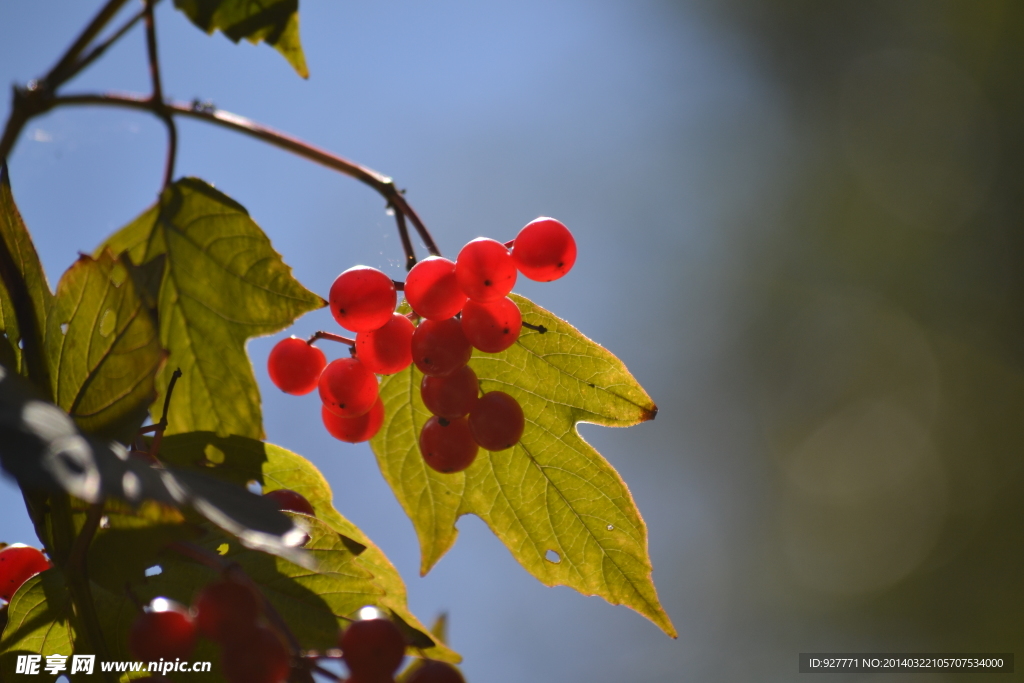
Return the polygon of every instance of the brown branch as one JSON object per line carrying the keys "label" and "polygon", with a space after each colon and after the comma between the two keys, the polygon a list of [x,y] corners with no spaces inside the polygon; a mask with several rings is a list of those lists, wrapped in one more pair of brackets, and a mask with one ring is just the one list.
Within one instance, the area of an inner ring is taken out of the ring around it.
{"label": "brown branch", "polygon": [[153,11],[155,0],[145,0],[145,16],[147,52],[152,85],[152,94],[150,98],[150,103],[155,115],[165,123],[168,133],[168,149],[162,188],[167,188],[173,180],[177,143],[177,132],[174,120],[165,107],[157,48],[155,22]]}
{"label": "brown branch", "polygon": [[62,56],[58,62],[42,80],[47,90],[53,91],[78,71],[74,67],[76,61],[81,54],[128,0],[109,0],[106,4],[86,27],[69,49]]}
{"label": "brown branch", "polygon": [[[386,201],[410,221],[431,255],[442,255],[428,230],[416,212],[407,202],[390,177],[316,147],[299,139],[268,127],[244,117],[197,103],[191,104],[169,101],[164,103],[165,111],[172,115],[201,120],[245,134],[320,164],[362,182],[377,191]],[[109,93],[59,96],[51,97],[46,103],[46,109],[69,105],[90,105],[124,107],[153,111],[149,98],[131,94]]]}
{"label": "brown branch", "polygon": [[389,209],[394,212],[395,217],[400,238],[406,258],[406,271],[411,270],[417,261],[413,246],[409,236],[406,220],[404,213],[389,205]]}
{"label": "brown branch", "polygon": [[317,331],[307,340],[307,344],[311,344],[320,339],[324,339],[349,345],[351,347],[355,346],[355,340],[336,334],[323,331]]}
{"label": "brown branch", "polygon": [[[93,48],[71,66],[69,71],[64,79],[65,83],[86,68],[93,62],[100,57],[115,43],[141,20],[146,16],[146,9],[142,9],[134,15],[104,41]],[[154,4],[159,1],[161,0],[154,0]]]}

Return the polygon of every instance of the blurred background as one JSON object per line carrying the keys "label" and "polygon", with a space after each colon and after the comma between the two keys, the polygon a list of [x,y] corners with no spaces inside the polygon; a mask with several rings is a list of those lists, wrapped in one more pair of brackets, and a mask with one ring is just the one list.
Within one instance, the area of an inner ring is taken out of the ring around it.
{"label": "blurred background", "polygon": [[[535,582],[476,517],[463,517],[457,545],[426,578],[420,578],[414,532],[380,475],[368,447],[334,442],[320,424],[316,397],[285,397],[266,380],[265,357],[280,335],[248,344],[264,394],[268,439],[311,458],[334,487],[336,507],[371,535],[404,574],[413,610],[425,621],[448,611],[451,644],[463,654],[470,682],[556,681],[619,682],[794,680],[800,651],[1024,652],[1024,221],[1024,5],[1013,0],[703,2],[563,0],[338,3],[302,0],[301,31],[312,78],[303,82],[273,49],[204,36],[166,1],[156,11],[166,94],[179,100],[209,100],[394,176],[449,256],[478,234],[506,240],[538,214],[559,217],[577,234],[580,260],[567,279],[516,287],[621,357],[661,408],[657,420],[624,431],[581,425],[581,432],[623,474],[649,527],[655,584],[681,635],[675,642],[628,609]],[[154,201],[163,171],[165,133],[154,117],[131,111],[76,108],[55,111],[30,123],[9,160],[15,194],[53,285],[67,265]],[[323,295],[338,272],[360,262],[402,277],[400,244],[379,196],[347,178],[230,132],[182,120],[177,174],[204,177],[247,207],[304,284]],[[0,2],[0,84],[22,83],[47,71],[101,2]],[[138,28],[64,91],[149,90],[143,32]],[[35,540],[15,486],[0,483],[0,540]],[[966,674],[871,675],[872,682],[973,680]],[[328,312],[304,316],[288,334],[333,328]]]}

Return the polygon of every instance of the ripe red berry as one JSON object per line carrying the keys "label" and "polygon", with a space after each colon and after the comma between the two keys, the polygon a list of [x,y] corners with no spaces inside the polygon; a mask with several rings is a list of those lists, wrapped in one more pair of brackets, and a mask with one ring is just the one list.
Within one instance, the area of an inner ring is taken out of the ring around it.
{"label": "ripe red berry", "polygon": [[262,600],[249,587],[230,580],[221,580],[206,585],[194,600],[193,605],[196,614],[195,624],[201,634],[213,641],[223,643],[239,630],[252,628],[262,613]]}
{"label": "ripe red berry", "polygon": [[479,386],[476,373],[466,365],[443,377],[424,376],[421,382],[421,397],[428,410],[434,415],[449,419],[467,416],[479,396]]}
{"label": "ripe red berry", "polygon": [[335,438],[348,443],[358,443],[370,440],[379,431],[385,416],[385,410],[383,404],[379,397],[376,402],[367,414],[352,418],[341,417],[332,412],[326,406],[322,407],[321,414],[322,420],[328,432]]}
{"label": "ripe red berry", "polygon": [[359,332],[356,337],[356,356],[371,372],[379,374],[394,374],[408,367],[412,362],[411,341],[415,327],[407,317],[395,312],[384,326],[369,332]]}
{"label": "ripe red berry", "polygon": [[472,346],[463,332],[461,323],[456,317],[440,321],[424,320],[415,330],[411,344],[413,360],[419,370],[427,375],[438,376],[446,375],[467,364],[472,354]]}
{"label": "ripe red berry", "polygon": [[460,251],[456,263],[456,275],[460,288],[470,299],[482,302],[495,301],[507,295],[513,289],[517,276],[517,269],[510,253],[504,245],[492,239],[480,237],[471,241]]}
{"label": "ripe red berry", "polygon": [[319,381],[319,394],[322,401],[332,412],[342,417],[357,417],[366,413],[372,408],[378,397],[378,384],[376,376],[356,358],[343,358],[330,362],[321,374]]}
{"label": "ripe red berry", "polygon": [[293,336],[282,340],[275,345],[268,357],[268,373],[273,383],[284,392],[295,395],[303,395],[315,390],[320,374],[327,363],[325,355],[320,349]]}
{"label": "ripe red berry", "polygon": [[564,276],[574,265],[577,254],[576,243],[570,231],[559,221],[546,217],[540,217],[529,223],[522,229],[515,239],[511,254],[517,269],[526,277],[534,281],[548,282]]}
{"label": "ripe red berry", "polygon": [[427,465],[438,472],[451,473],[462,471],[469,467],[475,459],[479,449],[469,428],[467,418],[463,417],[450,420],[434,416],[425,423],[420,435],[419,442],[421,453]]}
{"label": "ripe red berry", "polygon": [[221,666],[225,679],[230,683],[284,683],[289,676],[291,660],[289,650],[274,631],[264,625],[254,625],[247,629],[241,629],[235,632],[225,641],[222,649]]}
{"label": "ripe red berry", "polygon": [[290,511],[311,516],[315,516],[315,512],[313,507],[305,497],[295,491],[287,489],[277,489],[263,494],[263,497],[272,500],[278,505],[278,509],[284,511]]}
{"label": "ripe red berry", "polygon": [[354,332],[371,331],[386,324],[394,311],[397,301],[397,294],[393,281],[381,271],[367,266],[355,266],[341,273],[333,283],[329,293],[330,309],[336,320],[341,326]]}
{"label": "ripe red berry", "polygon": [[416,670],[408,680],[407,683],[465,683],[465,679],[457,669],[449,664],[438,661],[425,661],[421,667]]}
{"label": "ripe red berry", "polygon": [[160,660],[188,659],[194,649],[197,633],[195,624],[184,606],[165,598],[156,598],[150,604],[149,610],[138,615],[129,630],[129,651],[136,660],[149,662]]}
{"label": "ripe red berry", "polygon": [[511,347],[518,338],[522,327],[522,319],[520,311],[515,302],[506,296],[496,302],[482,303],[471,300],[464,307],[461,320],[464,334],[475,348],[488,353],[497,353]]}
{"label": "ripe red berry", "polygon": [[444,258],[432,256],[416,264],[408,273],[404,287],[404,293],[409,304],[418,315],[429,320],[444,320],[454,316],[460,312],[467,299],[466,295],[459,286],[455,273],[456,264]]}
{"label": "ripe red berry", "polygon": [[0,550],[0,598],[9,602],[17,591],[29,578],[51,567],[50,563],[41,550],[19,543],[10,545]]}
{"label": "ripe red berry", "polygon": [[368,682],[389,681],[404,659],[406,644],[404,636],[390,620],[380,618],[353,622],[340,636],[339,643],[342,650],[342,656],[352,676]]}
{"label": "ripe red berry", "polygon": [[514,397],[499,391],[492,391],[481,396],[469,414],[468,424],[475,442],[488,451],[500,451],[514,446],[520,439],[525,427],[524,411]]}

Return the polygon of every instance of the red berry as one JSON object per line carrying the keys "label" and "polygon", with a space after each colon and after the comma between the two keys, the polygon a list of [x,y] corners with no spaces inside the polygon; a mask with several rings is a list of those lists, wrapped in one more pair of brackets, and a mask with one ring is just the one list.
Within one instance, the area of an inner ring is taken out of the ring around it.
{"label": "red berry", "polygon": [[221,666],[225,679],[230,683],[284,683],[289,676],[291,661],[289,650],[274,631],[264,625],[254,625],[247,629],[241,629],[232,634],[224,643],[222,650]]}
{"label": "red berry", "polygon": [[413,360],[419,370],[427,375],[438,376],[446,375],[467,364],[472,354],[472,346],[463,332],[461,323],[456,317],[440,321],[424,320],[415,330],[411,344]]}
{"label": "red berry", "polygon": [[449,419],[453,419],[466,416],[476,402],[479,392],[479,386],[476,373],[466,364],[448,375],[441,377],[424,376],[421,382],[421,396],[425,405],[432,414]]}
{"label": "red berry", "polygon": [[184,606],[165,598],[156,598],[150,604],[150,610],[138,615],[129,630],[129,651],[136,660],[149,662],[160,660],[188,659],[194,649],[197,634],[195,624]]}
{"label": "red berry", "polygon": [[321,374],[319,382],[319,394],[322,401],[332,412],[342,417],[357,417],[366,413],[372,408],[378,397],[378,384],[376,376],[356,358],[343,358],[330,362]]}
{"label": "red berry", "polygon": [[492,391],[481,396],[469,414],[468,424],[475,442],[488,451],[501,451],[512,447],[520,440],[525,427],[524,411],[514,397],[499,391]]}
{"label": "red berry", "polygon": [[450,420],[435,416],[426,422],[420,434],[419,443],[421,452],[427,465],[438,472],[452,473],[464,470],[472,464],[476,457],[479,449],[469,428],[467,418],[463,417]]}
{"label": "red berry", "polygon": [[341,635],[338,643],[342,650],[342,656],[352,676],[369,682],[388,681],[401,664],[404,658],[406,644],[404,636],[391,621],[384,619],[372,619],[353,622]]}
{"label": "red berry", "polygon": [[455,273],[456,264],[444,258],[433,256],[417,263],[409,272],[404,287],[404,293],[409,304],[418,315],[429,320],[442,320],[453,317],[460,312],[467,299],[466,295],[459,286]]}
{"label": "red berry", "polygon": [[465,679],[459,671],[451,665],[440,661],[425,661],[421,667],[417,669],[407,681],[407,683],[465,683]]}
{"label": "red berry", "polygon": [[263,497],[274,501],[278,506],[278,510],[294,512],[311,516],[315,516],[315,512],[313,507],[305,497],[295,491],[287,489],[277,489],[263,494]]}
{"label": "red berry", "polygon": [[534,281],[548,282],[564,276],[574,265],[577,253],[576,243],[570,231],[559,221],[546,217],[540,217],[529,223],[522,229],[515,239],[511,254],[517,269],[526,277]]}
{"label": "red berry", "polygon": [[327,363],[324,353],[318,348],[293,336],[282,340],[275,345],[268,357],[268,372],[273,383],[284,392],[295,395],[303,395],[315,390],[320,374]]}
{"label": "red berry", "polygon": [[456,275],[460,288],[470,299],[482,302],[495,301],[507,295],[513,289],[517,276],[516,266],[508,249],[501,243],[489,238],[478,238],[468,243],[459,253],[456,263]]}
{"label": "red berry", "polygon": [[321,412],[322,420],[328,432],[335,438],[348,443],[358,443],[370,440],[379,430],[383,422],[385,415],[384,405],[379,398],[367,414],[352,418],[338,416],[324,405]]}
{"label": "red berry", "polygon": [[397,302],[397,294],[393,281],[381,271],[367,266],[356,266],[341,273],[333,283],[329,293],[330,309],[336,320],[341,326],[354,332],[371,331],[381,327],[389,321]]}
{"label": "red berry", "polygon": [[356,356],[371,372],[379,374],[394,374],[408,367],[412,362],[411,341],[415,327],[407,317],[398,313],[393,313],[390,320],[381,328],[368,332],[359,332],[356,337]]}
{"label": "red berry", "polygon": [[481,303],[471,300],[464,307],[461,320],[464,333],[474,347],[488,353],[497,353],[511,347],[518,338],[522,327],[522,318],[518,306],[508,296],[497,301],[488,303]]}
{"label": "red berry", "polygon": [[20,543],[10,545],[0,550],[0,598],[9,602],[17,591],[29,578],[51,567],[50,563],[42,552],[35,548]]}
{"label": "red berry", "polygon": [[195,624],[201,634],[213,641],[223,643],[239,630],[252,628],[262,613],[262,602],[260,597],[247,586],[227,579],[207,584],[194,600],[193,605],[196,614]]}

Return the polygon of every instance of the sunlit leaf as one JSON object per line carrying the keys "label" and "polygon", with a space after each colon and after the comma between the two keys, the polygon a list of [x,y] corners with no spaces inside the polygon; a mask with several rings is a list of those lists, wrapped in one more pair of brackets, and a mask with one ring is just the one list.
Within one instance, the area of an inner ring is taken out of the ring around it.
{"label": "sunlit leaf", "polygon": [[[71,613],[71,599],[59,570],[50,569],[28,580],[13,597],[8,609],[8,622],[0,639],[0,680],[13,681],[24,677],[15,673],[18,654],[55,654],[71,656],[73,648],[73,630],[70,623]],[[43,658],[40,668],[40,673],[45,662]]]}
{"label": "sunlit leaf", "polygon": [[212,476],[242,485],[253,480],[261,483],[264,491],[285,488],[298,492],[312,504],[319,520],[341,535],[343,542],[356,556],[356,564],[372,575],[374,584],[381,589],[381,594],[371,603],[387,609],[409,627],[405,632],[411,642],[424,650],[426,656],[447,661],[459,661],[459,656],[443,645],[435,645],[427,630],[408,609],[405,586],[398,572],[378,547],[333,507],[331,490],[323,476],[310,462],[298,455],[280,447],[241,437],[219,438],[209,432],[170,436],[165,440],[161,450],[163,459],[179,468],[194,467]]}
{"label": "sunlit leaf", "polygon": [[91,433],[128,442],[143,420],[155,395],[154,378],[165,355],[159,344],[156,322],[136,292],[135,283],[129,275],[130,264],[120,262],[107,250],[97,259],[84,255],[61,277],[47,323],[45,343],[53,394],[57,404],[72,416],[80,428]]}
{"label": "sunlit leaf", "polygon": [[169,433],[203,430],[261,438],[263,433],[259,391],[244,345],[249,338],[282,330],[304,313],[327,304],[298,283],[259,227],[239,204],[197,179],[181,179],[162,193],[159,203],[109,239],[105,246],[118,254],[126,252],[134,265],[160,267],[162,273],[156,293],[161,346],[171,353],[157,379],[158,398],[152,412],[157,413],[173,369],[179,368],[184,372],[175,389],[169,419]]}
{"label": "sunlit leaf", "polygon": [[522,439],[513,449],[495,453],[482,452],[472,466],[463,473],[441,474],[427,467],[418,449],[418,434],[430,415],[420,397],[421,374],[413,367],[383,380],[380,391],[386,410],[385,424],[371,443],[382,472],[415,526],[421,544],[421,572],[426,573],[455,542],[457,517],[473,513],[482,518],[524,567],[546,585],[564,585],[635,609],[674,637],[675,630],[659,602],[651,577],[646,527],[624,482],[610,464],[580,437],[575,424],[585,422],[608,426],[629,426],[653,418],[658,408],[617,358],[564,321],[522,297],[514,296],[526,322],[546,328],[543,333],[526,329],[513,347],[498,354],[475,353],[471,363],[484,391],[502,390],[519,400],[528,423]]}
{"label": "sunlit leaf", "polygon": [[196,26],[209,34],[219,29],[235,43],[244,38],[253,43],[265,41],[283,55],[301,77],[308,78],[309,74],[299,36],[298,0],[261,0],[257,3],[250,0],[175,0],[174,5],[187,15]]}
{"label": "sunlit leaf", "polygon": [[[43,359],[43,340],[47,317],[53,298],[33,243],[13,199],[6,163],[0,159],[0,275],[0,363],[24,375],[32,371],[38,381],[45,380],[46,369]],[[23,349],[26,344],[37,348],[39,366],[34,369],[27,367]],[[15,300],[23,306],[22,315],[31,318],[32,330],[22,330],[17,319]],[[6,282],[11,282],[17,291],[9,292]],[[40,389],[49,390],[48,385]]]}

